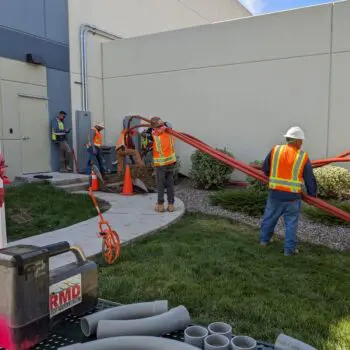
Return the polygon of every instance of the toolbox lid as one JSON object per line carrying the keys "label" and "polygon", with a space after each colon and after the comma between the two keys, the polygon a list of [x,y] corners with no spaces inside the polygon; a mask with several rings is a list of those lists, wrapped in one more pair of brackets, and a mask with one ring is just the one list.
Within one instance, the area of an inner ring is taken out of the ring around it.
{"label": "toolbox lid", "polygon": [[17,245],[15,246],[7,247],[0,250],[0,265],[2,266],[23,268],[23,266],[29,263],[41,260],[47,261],[49,257],[48,251],[43,247],[39,247],[31,245]]}

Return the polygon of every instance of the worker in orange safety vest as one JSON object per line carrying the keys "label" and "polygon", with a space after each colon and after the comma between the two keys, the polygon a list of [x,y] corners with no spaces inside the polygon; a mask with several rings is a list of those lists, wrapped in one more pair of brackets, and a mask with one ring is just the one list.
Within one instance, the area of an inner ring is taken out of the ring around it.
{"label": "worker in orange safety vest", "polygon": [[308,194],[313,197],[317,197],[317,183],[313,171],[311,162],[307,153],[301,150],[302,145],[305,138],[303,130],[299,127],[291,127],[284,136],[288,144],[274,146],[264,161],[262,169],[265,175],[269,177],[269,193],[264,215],[261,226],[260,239],[260,244],[264,246],[268,245],[271,241],[278,219],[283,216],[285,227],[285,232],[284,255],[289,256],[298,254],[296,237],[298,221],[301,207],[301,196],[304,182]]}
{"label": "worker in orange safety vest", "polygon": [[89,158],[87,168],[87,174],[91,174],[92,161],[93,157],[95,157],[98,163],[99,169],[101,173],[102,177],[105,173],[104,159],[103,157],[101,148],[103,141],[102,132],[105,128],[103,123],[101,122],[97,122],[94,126],[94,127],[89,130],[88,136],[88,140],[87,149],[89,154]]}
{"label": "worker in orange safety vest", "polygon": [[125,157],[129,156],[132,164],[135,164],[134,158],[135,158],[137,166],[141,168],[143,164],[141,156],[134,143],[132,137],[136,135],[135,130],[131,130],[127,136],[127,129],[124,129],[120,134],[115,148],[116,152],[117,164],[117,169],[118,173],[122,173],[124,169],[124,165]]}
{"label": "worker in orange safety vest", "polygon": [[158,193],[158,200],[154,211],[161,213],[165,211],[164,202],[164,197],[165,187],[167,190],[167,195],[168,205],[167,209],[170,213],[174,211],[174,172],[177,159],[176,158],[175,141],[173,136],[166,132],[166,130],[169,126],[169,124],[165,124],[159,117],[153,117],[151,120],[151,126],[153,129],[152,133],[153,141],[153,164],[156,170],[156,177]]}

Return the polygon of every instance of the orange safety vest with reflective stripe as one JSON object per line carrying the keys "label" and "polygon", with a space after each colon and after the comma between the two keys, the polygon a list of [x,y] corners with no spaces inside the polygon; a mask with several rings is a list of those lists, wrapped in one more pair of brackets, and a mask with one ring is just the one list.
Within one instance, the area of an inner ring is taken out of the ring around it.
{"label": "orange safety vest with reflective stripe", "polygon": [[95,131],[95,134],[93,140],[93,144],[98,147],[100,147],[102,144],[102,133],[95,128],[90,129]]}
{"label": "orange safety vest with reflective stripe", "polygon": [[121,147],[121,146],[125,146],[125,138],[126,130],[123,130],[120,135],[117,142],[116,147],[117,149]]}
{"label": "orange safety vest with reflective stripe", "polygon": [[173,136],[165,132],[158,135],[153,134],[153,165],[156,167],[169,165],[173,164],[177,161],[176,156],[174,144],[174,140]]}
{"label": "orange safety vest with reflective stripe", "polygon": [[297,149],[291,145],[277,145],[272,149],[271,158],[271,162],[269,180],[269,189],[287,192],[298,193],[302,193],[303,173],[308,157],[307,153]]}

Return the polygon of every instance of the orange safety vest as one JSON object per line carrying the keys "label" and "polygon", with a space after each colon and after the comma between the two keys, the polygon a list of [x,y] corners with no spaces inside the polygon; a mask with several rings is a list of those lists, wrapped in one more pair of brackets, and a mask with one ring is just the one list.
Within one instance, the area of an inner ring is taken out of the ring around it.
{"label": "orange safety vest", "polygon": [[90,129],[95,131],[95,134],[93,140],[93,144],[98,147],[100,147],[102,144],[102,133],[95,128]]}
{"label": "orange safety vest", "polygon": [[269,189],[278,190],[286,192],[301,193],[302,191],[303,177],[303,173],[308,157],[307,153],[297,149],[291,145],[277,145],[272,149],[271,158],[271,162],[269,180]]}
{"label": "orange safety vest", "polygon": [[117,149],[121,147],[121,146],[125,146],[125,138],[126,130],[123,130],[120,135],[117,142],[116,147]]}
{"label": "orange safety vest", "polygon": [[153,165],[156,167],[160,166],[164,166],[173,164],[177,161],[176,156],[174,144],[174,140],[173,136],[165,132],[159,135],[153,134]]}

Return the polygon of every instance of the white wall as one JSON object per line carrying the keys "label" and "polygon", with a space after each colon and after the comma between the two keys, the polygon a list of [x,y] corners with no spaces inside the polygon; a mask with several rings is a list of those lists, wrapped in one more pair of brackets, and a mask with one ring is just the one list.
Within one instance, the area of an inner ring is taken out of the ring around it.
{"label": "white wall", "polygon": [[[81,109],[80,60],[79,29],[82,24],[90,24],[123,37],[129,37],[193,26],[240,17],[250,16],[249,12],[236,0],[133,0],[68,0],[69,10],[69,31],[72,109],[73,126],[75,123],[74,112]],[[94,119],[99,120],[103,119],[102,64],[101,57],[101,43],[107,41],[97,36],[88,35],[88,74],[90,110]],[[72,135],[75,136],[75,130]]]}
{"label": "white wall", "polygon": [[[41,66],[35,66],[25,63],[0,57],[0,124],[1,148],[4,155],[5,161],[8,165],[6,173],[12,180],[16,176],[22,174],[22,159],[21,146],[22,142],[21,137],[20,120],[19,116],[20,112],[19,99],[20,94],[35,96],[47,96],[47,89],[46,68]],[[10,128],[14,130],[10,134]]]}
{"label": "white wall", "polygon": [[[116,131],[120,131],[120,124],[116,117],[134,113],[147,116],[158,115],[173,123],[174,128],[190,133],[213,146],[226,147],[238,158],[247,162],[264,158],[268,150],[276,143],[283,142],[283,135],[287,128],[293,125],[300,125],[305,129],[307,138],[305,147],[314,159],[339,153],[349,148],[348,131],[350,127],[349,109],[350,105],[350,43],[348,39],[350,28],[350,2],[325,5],[225,22],[124,40],[103,45],[103,55],[105,110],[108,142],[114,142]],[[190,166],[190,155],[194,149],[179,142],[179,152],[184,164],[183,171],[187,173]]]}

